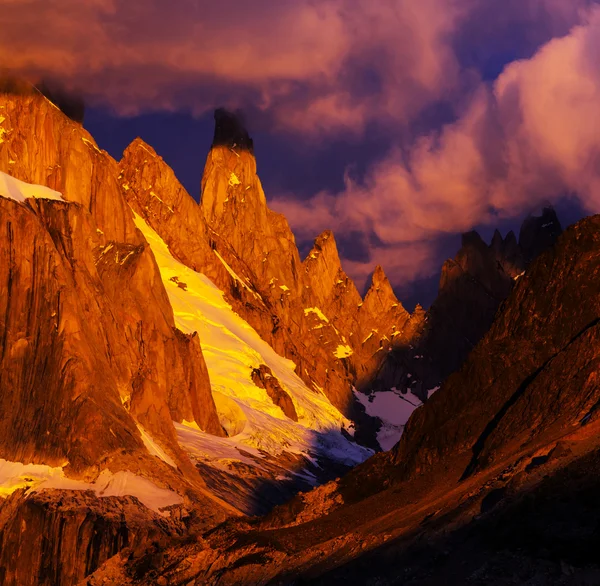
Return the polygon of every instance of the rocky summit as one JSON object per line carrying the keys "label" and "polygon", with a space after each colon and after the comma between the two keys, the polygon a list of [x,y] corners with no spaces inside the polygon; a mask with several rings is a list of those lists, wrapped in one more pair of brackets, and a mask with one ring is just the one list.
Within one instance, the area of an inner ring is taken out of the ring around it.
{"label": "rocky summit", "polygon": [[[442,266],[438,296],[429,309],[405,310],[382,267],[375,266],[363,297],[343,268],[334,233],[323,231],[303,260],[286,218],[270,209],[258,173],[253,142],[239,114],[216,110],[214,138],[206,159],[200,194],[190,195],[158,152],[138,137],[116,162],[81,125],[84,111],[54,88],[43,92],[8,81],[0,86],[0,585],[158,584],[162,585],[344,583],[417,584],[502,583],[502,564],[531,584],[572,583],[551,581],[556,564],[562,576],[597,576],[592,551],[576,546],[587,532],[596,539],[598,515],[589,502],[598,486],[598,291],[600,219],[592,216],[563,231],[554,209],[525,219],[519,235],[495,233],[489,246],[475,231],[463,234],[461,250]],[[541,547],[549,533],[564,536]],[[541,543],[526,546],[525,535]]]}

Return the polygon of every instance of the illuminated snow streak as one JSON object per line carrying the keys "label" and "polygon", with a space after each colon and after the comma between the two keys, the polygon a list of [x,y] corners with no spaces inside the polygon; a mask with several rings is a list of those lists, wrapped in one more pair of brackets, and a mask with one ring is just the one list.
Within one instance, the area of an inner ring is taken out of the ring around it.
{"label": "illuminated snow streak", "polygon": [[93,484],[67,478],[62,467],[54,467],[38,464],[27,464],[0,459],[0,496],[5,498],[19,489],[27,489],[29,493],[50,489],[59,489],[81,491],[93,490],[98,497],[119,496],[133,496],[137,498],[148,508],[165,515],[160,509],[174,505],[180,504],[184,501],[180,496],[171,490],[160,488],[147,479],[136,475],[128,471],[122,471],[115,473],[105,470],[100,474]]}
{"label": "illuminated snow streak", "polygon": [[[352,466],[366,459],[372,452],[349,441],[341,432],[342,427],[349,428],[351,424],[325,397],[310,390],[294,372],[293,362],[278,355],[231,307],[225,300],[222,292],[205,276],[190,269],[173,258],[163,240],[136,214],[135,222],[150,244],[158,264],[173,310],[177,327],[187,333],[198,332],[210,377],[213,394],[221,422],[232,437],[222,439],[205,434],[192,425],[176,425],[179,441],[191,454],[203,458],[212,458],[217,462],[234,458],[242,460],[238,447],[258,458],[265,453],[274,457],[285,451],[309,456],[323,455]],[[299,419],[297,423],[286,417],[283,412],[268,396],[265,390],[257,387],[251,380],[251,371],[262,364],[268,366],[292,399]],[[173,276],[187,285],[185,290],[172,281]]]}
{"label": "illuminated snow streak", "polygon": [[338,346],[334,354],[338,359],[346,358],[352,355],[353,353],[352,349],[347,345],[338,345]]}

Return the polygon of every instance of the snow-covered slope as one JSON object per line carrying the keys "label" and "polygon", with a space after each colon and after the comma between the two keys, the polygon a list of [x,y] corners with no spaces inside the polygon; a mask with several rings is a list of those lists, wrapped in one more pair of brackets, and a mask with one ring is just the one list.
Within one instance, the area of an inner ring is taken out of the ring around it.
{"label": "snow-covered slope", "polygon": [[[276,353],[241,317],[234,313],[221,292],[206,276],[192,270],[175,259],[162,239],[137,215],[136,224],[150,244],[156,259],[172,305],[177,327],[187,333],[198,331],[220,420],[230,437],[223,439],[204,433],[191,424],[177,425],[180,444],[197,460],[218,468],[234,460],[259,467],[261,458],[273,458],[285,454],[302,455],[307,462],[325,459],[353,467],[373,453],[346,438],[351,432],[350,423],[329,401],[324,395],[313,391],[294,373],[294,364]],[[256,386],[251,377],[252,370],[266,364],[293,401],[298,417],[298,423],[288,418],[263,389]],[[341,433],[344,427],[349,434]]]}

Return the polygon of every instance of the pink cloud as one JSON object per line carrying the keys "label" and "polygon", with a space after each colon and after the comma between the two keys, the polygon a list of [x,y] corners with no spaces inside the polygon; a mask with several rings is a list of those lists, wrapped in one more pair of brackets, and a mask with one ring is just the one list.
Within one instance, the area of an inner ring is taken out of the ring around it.
{"label": "pink cloud", "polygon": [[[9,9],[1,11],[0,66],[12,72],[54,77],[84,90],[90,99],[107,103],[126,114],[155,109],[188,109],[199,114],[225,101],[245,101],[270,112],[280,126],[305,133],[345,130],[360,131],[369,120],[384,117],[406,121],[424,106],[456,87],[459,70],[450,42],[463,11],[458,0],[384,0],[374,3],[369,0],[288,0],[283,2],[227,0],[216,3],[193,0],[178,2],[176,6],[166,0],[150,0],[142,4],[120,0],[11,0]],[[369,95],[361,94],[364,74],[373,77],[374,91]]]}
{"label": "pink cloud", "polygon": [[344,261],[348,271],[362,280],[375,262],[382,264],[396,284],[435,273],[439,269],[435,248],[440,237],[484,224],[494,225],[501,218],[518,217],[547,201],[556,201],[567,193],[575,193],[589,212],[600,212],[600,8],[589,13],[584,24],[577,26],[566,36],[549,41],[529,59],[509,64],[493,84],[481,83],[458,119],[440,130],[417,139],[408,152],[393,148],[384,159],[373,166],[363,181],[357,184],[348,178],[342,193],[320,193],[304,203],[283,195],[273,202],[274,208],[287,214],[295,231],[304,239],[327,227],[338,231],[353,230],[377,236],[370,239],[369,260],[362,262]]}

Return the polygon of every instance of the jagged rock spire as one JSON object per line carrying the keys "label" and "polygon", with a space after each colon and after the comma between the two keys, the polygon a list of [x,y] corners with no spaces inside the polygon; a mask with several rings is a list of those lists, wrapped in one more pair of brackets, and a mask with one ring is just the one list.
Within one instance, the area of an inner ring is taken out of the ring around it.
{"label": "jagged rock spire", "polygon": [[389,280],[381,266],[377,265],[371,279],[371,284],[365,296],[363,310],[366,310],[376,315],[386,312],[394,308],[400,308],[401,305],[396,296]]}
{"label": "jagged rock spire", "polygon": [[252,151],[252,142],[240,116],[222,109],[215,112],[215,138],[208,155],[202,181],[201,209],[209,227],[220,236],[256,276],[256,286],[265,292],[269,289],[280,296],[298,286],[297,279],[300,267],[300,260],[293,234],[285,218],[269,208],[256,168],[256,161]]}

